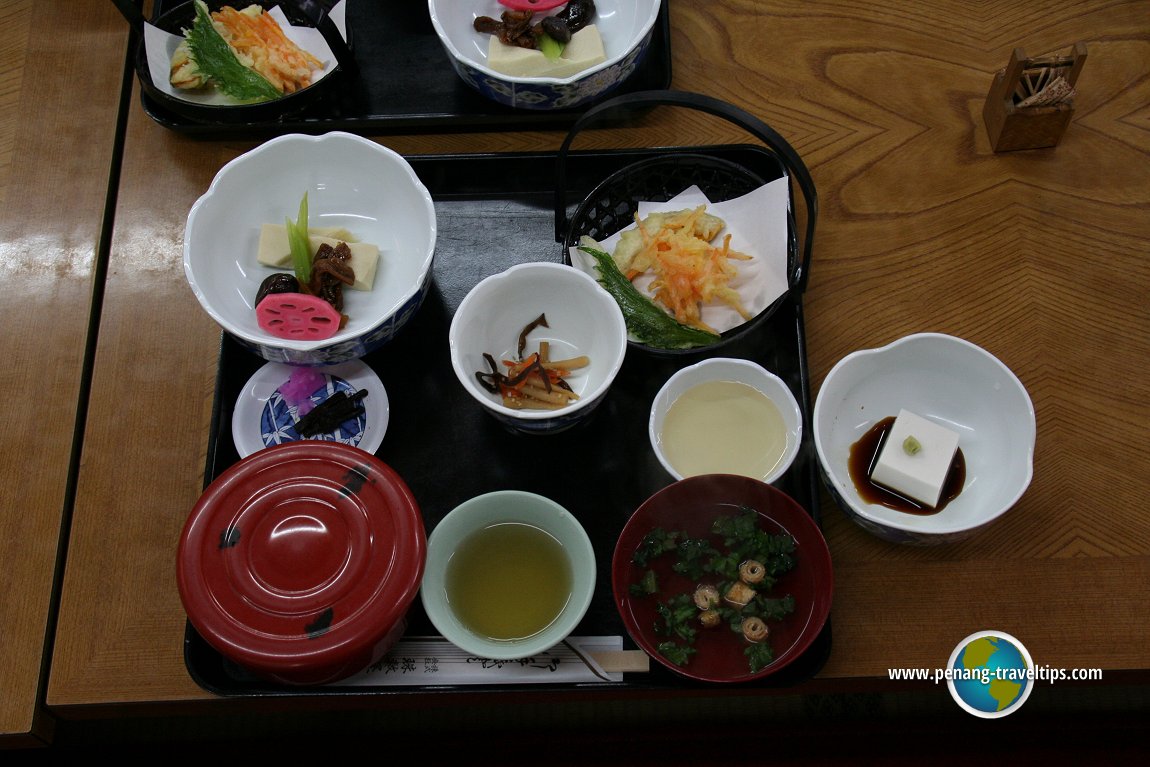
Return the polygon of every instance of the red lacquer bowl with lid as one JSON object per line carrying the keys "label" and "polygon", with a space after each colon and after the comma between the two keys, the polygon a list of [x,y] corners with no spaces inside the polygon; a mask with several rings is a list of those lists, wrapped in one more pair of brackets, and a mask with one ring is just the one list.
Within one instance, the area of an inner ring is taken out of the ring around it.
{"label": "red lacquer bowl with lid", "polygon": [[378,661],[406,630],[408,610],[418,593],[426,558],[426,533],[419,507],[406,483],[393,469],[365,450],[337,443],[305,441],[267,447],[237,462],[208,486],[189,515],[179,542],[177,577],[181,599],[193,628],[223,656],[262,678],[291,685],[316,685],[339,681]]}

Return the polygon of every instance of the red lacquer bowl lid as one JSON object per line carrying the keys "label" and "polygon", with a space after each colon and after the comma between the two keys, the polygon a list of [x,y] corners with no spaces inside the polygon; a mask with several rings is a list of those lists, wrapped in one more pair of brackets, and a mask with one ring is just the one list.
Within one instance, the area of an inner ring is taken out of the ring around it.
{"label": "red lacquer bowl lid", "polygon": [[[735,683],[762,679],[776,673],[800,657],[817,638],[827,620],[833,597],[833,572],[829,550],[819,526],[799,503],[782,491],[759,480],[734,475],[716,474],[691,477],[667,486],[647,499],[631,516],[618,539],[612,562],[613,598],[631,638],[655,660],[684,677],[704,682]],[[792,613],[770,624],[770,638],[774,656],[772,663],[753,673],[749,667],[743,640],[725,628],[700,629],[694,646],[697,651],[685,665],[676,665],[659,652],[659,644],[669,638],[655,629],[660,620],[656,604],[677,594],[694,592],[697,583],[672,569],[676,557],[667,557],[654,566],[660,591],[655,595],[634,595],[629,588],[643,578],[646,570],[633,562],[633,554],[651,530],[681,531],[693,538],[716,538],[711,527],[718,517],[729,517],[747,508],[757,511],[760,530],[773,535],[788,534],[795,540],[794,567],[779,578],[768,594],[774,597],[793,596],[796,605]]]}
{"label": "red lacquer bowl lid", "polygon": [[418,592],[426,556],[426,534],[420,510],[408,487],[395,471],[367,451],[339,443],[308,441],[269,446],[236,463],[210,484],[190,513],[180,540],[177,567],[179,592],[192,627],[220,654],[259,676],[291,684],[321,684],[347,677],[379,659],[404,631],[408,609]]}

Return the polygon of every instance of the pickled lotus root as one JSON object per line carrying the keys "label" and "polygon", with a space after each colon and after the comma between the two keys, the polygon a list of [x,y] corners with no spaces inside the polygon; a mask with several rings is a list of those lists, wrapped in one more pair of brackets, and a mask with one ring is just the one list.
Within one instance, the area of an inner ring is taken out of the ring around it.
{"label": "pickled lotus root", "polygon": [[321,244],[313,259],[311,277],[308,288],[311,293],[324,299],[338,312],[343,311],[343,287],[353,285],[355,281],[355,274],[350,262],[352,256],[350,248],[345,242],[340,242],[334,247],[327,243]]}
{"label": "pickled lotus root", "polygon": [[752,616],[744,619],[741,624],[741,629],[745,639],[750,642],[754,643],[758,643],[766,639],[769,633],[769,629],[766,623],[759,617]]}
{"label": "pickled lotus root", "polygon": [[300,293],[285,292],[269,294],[256,307],[257,320],[260,328],[278,338],[307,341],[327,339],[334,335],[341,325],[342,315],[326,301],[319,297]]}
{"label": "pickled lotus root", "polygon": [[766,575],[766,569],[762,563],[754,560],[748,560],[740,564],[739,569],[740,578],[744,583],[753,585],[762,582]]}

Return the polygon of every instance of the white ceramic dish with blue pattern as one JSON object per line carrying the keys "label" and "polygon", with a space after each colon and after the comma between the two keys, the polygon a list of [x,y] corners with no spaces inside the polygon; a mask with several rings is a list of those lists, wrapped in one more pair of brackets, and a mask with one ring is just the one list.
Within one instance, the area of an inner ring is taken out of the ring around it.
{"label": "white ceramic dish with blue pattern", "polygon": [[[1025,386],[1010,369],[989,352],[964,339],[938,333],[916,333],[880,348],[857,351],[841,359],[826,376],[817,396],[813,414],[814,443],[824,481],[836,503],[850,519],[869,532],[887,541],[915,545],[939,545],[963,540],[986,528],[1015,505],[1032,480],[1037,417]],[[878,420],[897,415],[903,408],[958,433],[966,470],[965,484],[957,496],[936,513],[912,513],[864,501],[851,478],[848,465],[850,449]]]}
{"label": "white ceramic dish with blue pattern", "polygon": [[[244,458],[265,447],[307,439],[342,443],[373,453],[380,447],[389,423],[390,407],[386,390],[376,373],[361,360],[347,362],[316,369],[291,366],[280,363],[265,363],[248,381],[237,399],[232,416],[232,435],[239,457]],[[296,424],[305,412],[301,413],[301,402],[294,402],[288,386],[294,373],[301,370],[315,371],[318,385],[307,394],[308,410],[320,405],[337,392],[350,396],[362,391],[360,414],[343,422],[333,431],[306,437],[299,433]]]}
{"label": "white ceramic dish with blue pattern", "polygon": [[[448,334],[452,365],[458,380],[471,397],[508,429],[519,433],[542,434],[567,430],[593,413],[605,398],[623,362],[627,347],[627,330],[620,306],[592,277],[573,267],[551,261],[517,264],[503,272],[483,278],[465,297],[453,316]],[[501,397],[483,387],[476,374],[490,369],[484,354],[490,354],[495,361],[519,359],[517,347],[521,331],[543,314],[548,324],[530,331],[524,356],[538,349],[540,341],[549,342],[551,360],[588,356],[590,364],[574,371],[565,379],[580,399],[558,410],[516,409],[503,406]]]}
{"label": "white ceramic dish with blue pattern", "polygon": [[[366,138],[339,131],[317,136],[292,134],[276,137],[225,164],[189,212],[184,239],[184,268],[189,284],[204,310],[241,345],[268,361],[299,365],[330,365],[362,357],[393,339],[421,306],[429,290],[437,230],[433,199],[407,161],[399,154]],[[253,302],[263,278],[277,271],[258,262],[261,226],[295,220],[305,191],[308,197],[310,227],[343,227],[358,241],[378,245],[381,254],[372,290],[344,290],[347,325],[330,338],[319,340],[285,340],[274,336],[259,327]]]}
{"label": "white ceramic dish with blue pattern", "polygon": [[596,0],[595,22],[602,38],[606,60],[577,74],[563,78],[535,77],[515,77],[495,71],[487,65],[488,35],[474,31],[474,19],[482,15],[497,19],[506,8],[496,0],[478,0],[464,4],[456,0],[429,0],[429,11],[433,25],[453,68],[465,83],[493,101],[515,108],[535,110],[560,110],[583,106],[613,90],[633,74],[647,53],[661,5],[660,0]]}

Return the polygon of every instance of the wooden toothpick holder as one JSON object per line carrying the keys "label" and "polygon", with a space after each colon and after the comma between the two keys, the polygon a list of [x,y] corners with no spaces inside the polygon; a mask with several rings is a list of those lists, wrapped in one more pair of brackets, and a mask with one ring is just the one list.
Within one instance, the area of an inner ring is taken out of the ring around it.
{"label": "wooden toothpick holder", "polygon": [[1045,106],[1020,106],[1021,101],[1061,75],[1071,87],[1075,85],[1086,58],[1085,43],[1076,43],[1069,56],[1052,56],[1029,59],[1021,48],[1014,49],[1009,63],[1005,69],[996,74],[984,106],[983,114],[993,151],[999,152],[1057,146],[1070,122],[1074,111],[1072,101]]}

